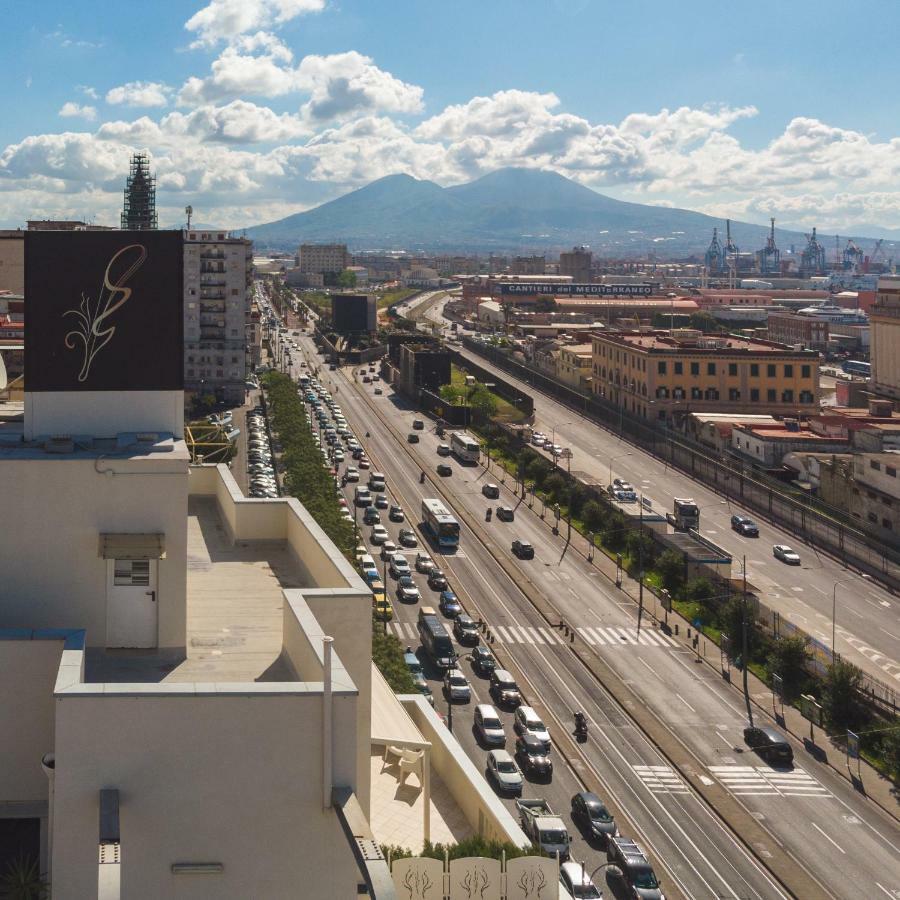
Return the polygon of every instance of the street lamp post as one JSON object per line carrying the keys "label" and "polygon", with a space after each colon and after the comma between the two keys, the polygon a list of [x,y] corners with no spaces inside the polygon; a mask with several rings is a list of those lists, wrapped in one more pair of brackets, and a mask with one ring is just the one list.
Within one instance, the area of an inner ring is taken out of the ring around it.
{"label": "street lamp post", "polygon": [[614,461],[627,457],[630,457],[634,455],[631,451],[627,453],[621,454],[610,458],[609,463],[609,475],[608,484],[612,484],[612,465]]}

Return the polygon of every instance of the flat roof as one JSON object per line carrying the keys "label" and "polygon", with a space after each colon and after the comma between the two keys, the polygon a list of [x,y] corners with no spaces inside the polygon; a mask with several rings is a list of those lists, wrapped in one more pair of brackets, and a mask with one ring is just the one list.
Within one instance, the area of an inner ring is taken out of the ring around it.
{"label": "flat roof", "polygon": [[[594,337],[610,342],[625,345],[633,349],[679,353],[719,354],[740,352],[747,353],[773,353],[819,357],[815,351],[795,350],[785,345],[758,339],[750,339],[729,334],[707,333],[691,337],[670,336],[669,331],[660,331],[650,332],[618,332],[612,331],[597,333]],[[701,342],[705,341],[709,345],[703,346]]]}

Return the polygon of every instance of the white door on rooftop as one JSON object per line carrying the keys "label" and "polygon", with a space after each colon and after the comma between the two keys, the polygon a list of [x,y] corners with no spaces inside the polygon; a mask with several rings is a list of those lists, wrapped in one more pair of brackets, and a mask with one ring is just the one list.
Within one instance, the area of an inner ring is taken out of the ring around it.
{"label": "white door on rooftop", "polygon": [[158,599],[157,594],[157,571],[158,561],[154,559],[134,559],[118,560],[109,559],[107,582],[107,648],[151,648],[157,646]]}

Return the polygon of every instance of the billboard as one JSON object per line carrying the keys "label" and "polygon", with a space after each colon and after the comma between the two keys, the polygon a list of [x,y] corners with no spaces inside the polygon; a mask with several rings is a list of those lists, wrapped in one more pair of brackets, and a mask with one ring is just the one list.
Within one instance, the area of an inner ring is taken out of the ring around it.
{"label": "billboard", "polygon": [[183,386],[183,255],[181,231],[39,231],[25,233],[25,288],[26,292],[25,385],[29,392],[182,390]]}
{"label": "billboard", "polygon": [[658,292],[659,284],[621,284],[565,283],[555,284],[519,282],[513,283],[501,283],[499,285],[501,295],[534,295],[569,296],[579,295],[609,297],[617,296],[630,297],[649,297]]}
{"label": "billboard", "polygon": [[366,294],[332,294],[332,325],[335,331],[340,334],[345,334],[374,331],[376,327],[376,308],[374,296]]}

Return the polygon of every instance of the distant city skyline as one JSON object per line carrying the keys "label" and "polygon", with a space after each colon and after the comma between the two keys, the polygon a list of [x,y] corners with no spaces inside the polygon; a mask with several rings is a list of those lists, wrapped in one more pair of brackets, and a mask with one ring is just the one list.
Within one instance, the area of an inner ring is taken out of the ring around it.
{"label": "distant city skyline", "polygon": [[745,10],[732,24],[695,0],[675,6],[656,0],[622,5],[600,0],[434,4],[400,0],[215,0],[180,5],[168,0],[144,8],[88,2],[72,5],[52,0],[18,17],[8,15],[0,46],[15,64],[7,79],[8,97],[0,127],[0,227],[17,227],[30,218],[83,218],[116,225],[131,152],[146,149],[158,181],[159,224],[176,224],[191,203],[196,220],[231,228],[267,222],[314,206],[383,176],[402,172],[446,186],[465,182],[506,165],[548,168],[617,199],[681,207],[763,224],[774,214],[781,225],[857,234],[900,228],[898,104],[891,82],[899,8],[886,2],[871,3],[860,27],[846,27],[846,4],[823,0],[799,33],[786,21]]}

